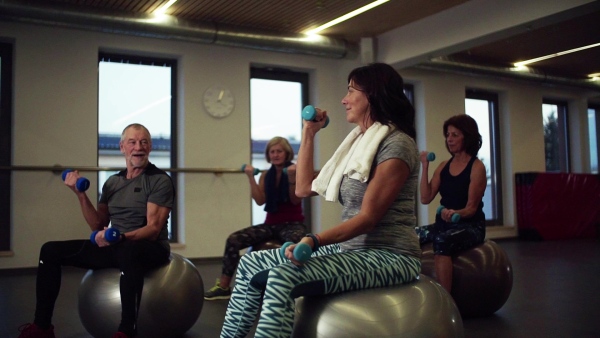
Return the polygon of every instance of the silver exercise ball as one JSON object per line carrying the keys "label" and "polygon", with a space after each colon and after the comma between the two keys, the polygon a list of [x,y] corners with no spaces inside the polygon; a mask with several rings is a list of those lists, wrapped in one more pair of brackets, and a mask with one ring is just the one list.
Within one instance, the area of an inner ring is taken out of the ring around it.
{"label": "silver exercise ball", "polygon": [[329,295],[300,297],[296,301],[295,323],[292,338],[360,338],[371,337],[375,338],[394,337],[438,337],[442,338],[464,337],[463,323],[459,312],[450,295],[437,283],[429,277],[421,274],[419,280],[404,285],[352,291]]}
{"label": "silver exercise ball", "polygon": [[[191,328],[197,320],[203,307],[204,295],[204,285],[198,270],[189,260],[177,254],[171,253],[169,263],[147,273],[145,277],[138,319],[138,336],[146,338],[160,338],[181,336]],[[78,293],[79,302],[78,307],[80,320],[87,331],[96,338],[110,337],[117,331],[121,317],[121,305],[119,285],[120,273],[118,269],[100,269],[98,270],[89,270],[84,276],[81,282]]]}
{"label": "silver exercise ball", "polygon": [[[512,289],[513,279],[513,273],[512,266],[505,252],[498,244],[491,240],[485,240],[482,244],[460,253],[452,258],[453,264],[453,273],[451,294],[463,318],[490,316],[502,307],[508,299]],[[434,265],[434,256],[432,244],[428,243],[422,246],[422,273],[436,279]]]}

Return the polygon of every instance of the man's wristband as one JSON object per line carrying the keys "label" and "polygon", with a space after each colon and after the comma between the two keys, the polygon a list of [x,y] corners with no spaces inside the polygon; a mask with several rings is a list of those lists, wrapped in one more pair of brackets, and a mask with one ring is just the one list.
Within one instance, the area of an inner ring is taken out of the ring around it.
{"label": "man's wristband", "polygon": [[126,234],[122,234],[121,233],[119,242],[123,242],[127,240],[126,236],[124,235]]}
{"label": "man's wristband", "polygon": [[312,251],[315,252],[319,249],[320,245],[319,239],[318,238],[315,234],[309,233],[304,237],[310,237],[313,241],[314,245],[313,246]]}

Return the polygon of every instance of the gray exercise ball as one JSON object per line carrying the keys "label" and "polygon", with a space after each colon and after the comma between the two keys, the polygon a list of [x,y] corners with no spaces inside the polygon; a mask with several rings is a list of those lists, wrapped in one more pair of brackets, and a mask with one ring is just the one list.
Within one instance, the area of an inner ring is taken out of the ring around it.
{"label": "gray exercise ball", "polygon": [[[511,293],[513,282],[513,272],[511,263],[505,252],[498,244],[491,240],[485,240],[484,243],[460,253],[452,258],[453,266],[452,288],[451,293],[463,318],[480,317],[492,315],[504,305]],[[422,246],[422,273],[436,279],[434,265],[434,256],[432,244],[428,243]]]}
{"label": "gray exercise ball", "polygon": [[434,280],[424,275],[420,275],[419,280],[403,285],[352,291],[329,295],[300,297],[296,301],[295,323],[292,338],[363,338],[367,337],[380,338],[399,337],[408,338],[412,337],[451,338],[464,337],[463,323],[459,312],[450,295]]}
{"label": "gray exercise ball", "polygon": [[[197,320],[203,307],[204,297],[204,286],[200,275],[194,264],[187,259],[175,253],[171,253],[169,263],[147,273],[145,277],[138,319],[138,336],[146,338],[160,338],[181,336],[191,328]],[[89,270],[84,276],[81,282],[78,293],[78,308],[80,320],[87,331],[96,338],[112,336],[117,330],[121,317],[121,306],[119,286],[120,274],[119,269],[109,269]]]}

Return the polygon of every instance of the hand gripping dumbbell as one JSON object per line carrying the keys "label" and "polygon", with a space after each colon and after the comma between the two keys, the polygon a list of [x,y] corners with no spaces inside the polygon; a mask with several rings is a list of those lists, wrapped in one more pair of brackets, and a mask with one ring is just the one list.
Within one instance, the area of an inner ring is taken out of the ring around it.
{"label": "hand gripping dumbbell", "polygon": [[[455,213],[451,216],[451,221],[454,223],[458,223],[460,220],[461,216],[459,214]],[[442,205],[440,205],[437,209],[436,213],[439,214],[441,214],[441,212],[445,207]]]}
{"label": "hand gripping dumbbell", "polygon": [[[82,192],[86,191],[89,187],[90,186],[90,182],[87,178],[83,177],[79,177],[81,178],[78,178],[75,185],[77,190],[81,192]],[[62,179],[64,182],[68,173],[74,171],[71,169],[67,169],[62,172]]]}
{"label": "hand gripping dumbbell", "polygon": [[[253,173],[253,175],[256,175],[260,173],[260,169],[256,168],[254,168]],[[243,164],[240,171],[245,172],[246,164]]]}
{"label": "hand gripping dumbbell", "polygon": [[[312,254],[312,249],[308,244],[300,242],[296,246],[293,251],[294,258],[298,261],[302,263],[306,262],[310,257]],[[295,243],[291,242],[285,242],[280,249],[280,253],[281,257],[286,258],[285,255],[285,251],[287,247]]]}
{"label": "hand gripping dumbbell", "polygon": [[[315,121],[316,123],[315,119],[317,116],[317,112],[313,105],[308,105],[303,108],[301,115],[303,119],[309,121]],[[329,123],[329,117],[326,117],[326,120],[324,126],[323,124],[323,128],[326,128]]]}
{"label": "hand gripping dumbbell", "polygon": [[[106,228],[104,235],[105,239],[111,244],[115,243],[119,241],[121,236],[119,230],[115,229],[117,228]],[[97,230],[93,231],[90,237],[91,242],[96,245],[97,245],[97,243],[95,239],[96,236],[99,231]]]}

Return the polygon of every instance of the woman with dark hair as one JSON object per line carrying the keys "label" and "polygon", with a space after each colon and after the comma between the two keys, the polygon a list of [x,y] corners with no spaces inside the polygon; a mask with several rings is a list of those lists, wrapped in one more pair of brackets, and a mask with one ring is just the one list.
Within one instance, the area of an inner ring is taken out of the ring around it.
{"label": "woman with dark hair", "polygon": [[240,250],[271,240],[277,240],[283,242],[300,240],[306,232],[302,207],[302,199],[297,197],[294,192],[295,186],[295,166],[292,162],[295,154],[287,139],[280,137],[274,137],[268,143],[265,150],[265,157],[268,163],[272,164],[271,168],[263,173],[257,183],[254,177],[254,167],[246,164],[244,171],[250,183],[252,199],[260,206],[265,205],[266,218],[263,224],[247,227],[232,233],[228,236],[225,246],[221,276],[213,287],[205,292],[204,299],[208,300],[229,299],[231,294],[230,284],[240,259]]}
{"label": "woman with dark hair", "polygon": [[[282,256],[277,250],[255,252],[243,257],[238,268],[236,285],[228,307],[221,337],[246,337],[260,309],[260,316],[255,337],[289,337],[293,331],[295,297],[307,295],[320,295],[402,284],[415,280],[419,276],[421,252],[415,230],[414,198],[418,183],[419,159],[414,137],[414,109],[403,92],[403,79],[389,64],[376,63],[353,70],[348,77],[348,92],[342,100],[347,121],[357,125],[348,135],[315,179],[313,174],[315,137],[327,120],[327,112],[317,108],[317,121],[304,121],[296,174],[296,196],[307,197],[319,194],[329,201],[339,201],[343,206],[341,222],[317,234],[308,234],[297,243],[289,245]],[[313,253],[308,260],[298,260],[292,251],[300,244],[311,247]]]}
{"label": "woman with dark hair", "polygon": [[485,218],[482,199],[486,188],[486,170],[484,164],[476,156],[482,144],[482,139],[476,121],[470,116],[465,114],[454,116],[447,120],[442,127],[446,140],[445,145],[452,157],[448,160],[441,162],[429,182],[428,175],[428,168],[427,151],[421,152],[422,174],[420,186],[421,203],[429,204],[439,192],[441,196],[441,205],[434,224],[416,228],[421,244],[433,242],[434,260],[434,269],[438,281],[447,291],[451,292],[453,267],[452,256],[482,243],[485,238]]}

